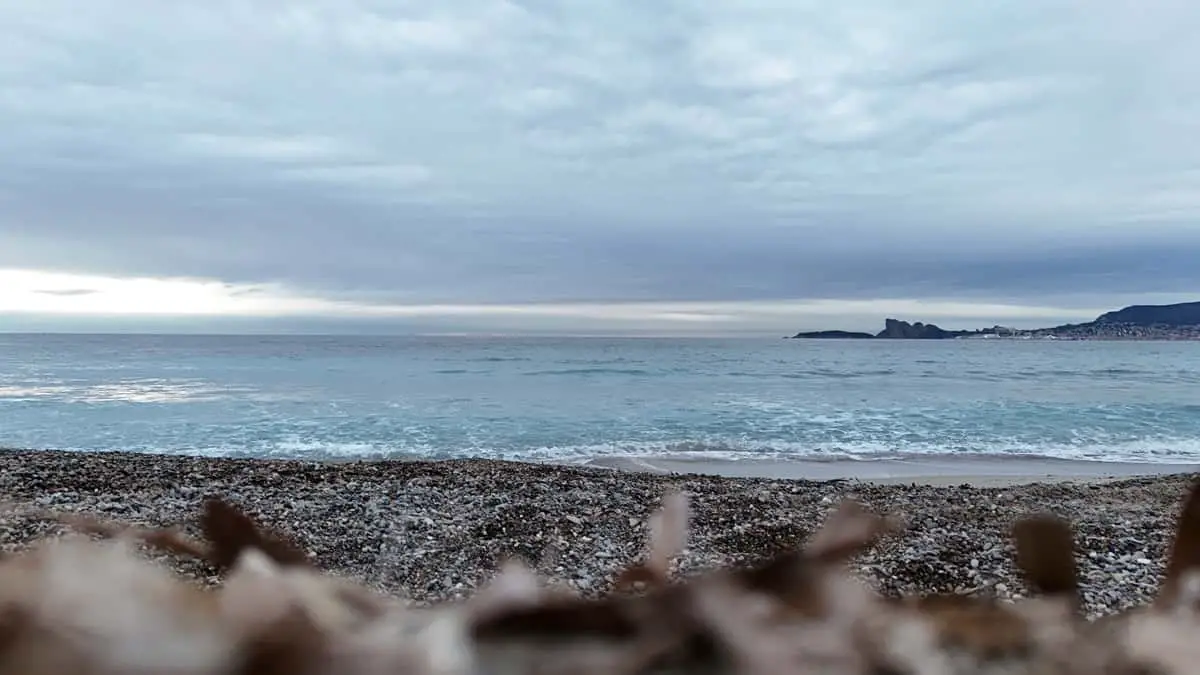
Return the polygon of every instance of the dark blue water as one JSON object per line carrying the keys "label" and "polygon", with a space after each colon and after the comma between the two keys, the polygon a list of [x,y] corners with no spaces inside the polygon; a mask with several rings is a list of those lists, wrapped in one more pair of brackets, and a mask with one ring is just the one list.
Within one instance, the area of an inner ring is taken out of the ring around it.
{"label": "dark blue water", "polygon": [[685,458],[869,458],[931,453],[1007,455],[1152,462],[1200,461],[1200,343],[1127,343],[1024,341],[858,341],[126,336],[0,336],[0,446],[322,458],[402,456],[581,460],[612,456],[667,456]]}

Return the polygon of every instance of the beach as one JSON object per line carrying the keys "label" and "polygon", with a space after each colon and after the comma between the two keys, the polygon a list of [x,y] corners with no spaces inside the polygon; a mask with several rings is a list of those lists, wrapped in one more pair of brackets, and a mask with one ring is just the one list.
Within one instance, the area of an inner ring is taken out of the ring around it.
{"label": "beach", "polygon": [[[684,490],[690,498],[693,510],[690,545],[679,561],[679,573],[690,574],[719,565],[746,564],[780,549],[798,547],[839,501],[853,498],[875,511],[901,515],[908,527],[855,560],[855,569],[885,594],[944,591],[1019,596],[1026,592],[1014,569],[1007,527],[1022,514],[1049,511],[1070,519],[1075,527],[1086,609],[1093,616],[1147,601],[1155,592],[1179,503],[1196,476],[1192,472],[1130,477],[1127,466],[1070,475],[1062,468],[1051,476],[930,474],[872,479],[803,480],[784,477],[739,477],[476,460],[319,462],[207,458],[139,454],[23,451],[0,451],[0,487],[13,508],[0,519],[0,535],[6,550],[60,530],[58,526],[20,512],[25,507],[89,513],[138,525],[181,526],[192,534],[203,498],[220,494],[303,544],[320,567],[421,604],[463,597],[485,584],[503,560],[515,556],[533,565],[550,580],[588,596],[606,593],[613,575],[644,552],[647,519],[668,490]],[[203,581],[215,581],[212,570],[192,561],[173,561],[180,571]]]}

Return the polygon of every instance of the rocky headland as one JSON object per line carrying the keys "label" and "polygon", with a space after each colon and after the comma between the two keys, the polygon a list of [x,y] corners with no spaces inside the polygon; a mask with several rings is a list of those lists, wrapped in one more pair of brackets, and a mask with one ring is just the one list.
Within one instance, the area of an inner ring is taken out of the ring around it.
{"label": "rocky headland", "polygon": [[931,323],[916,322],[912,323],[887,317],[883,330],[877,333],[831,330],[799,332],[792,339],[981,339],[985,338],[1095,340],[1200,340],[1200,302],[1164,305],[1136,305],[1105,313],[1089,322],[1034,329],[1019,329],[1000,326],[970,330],[948,330]]}

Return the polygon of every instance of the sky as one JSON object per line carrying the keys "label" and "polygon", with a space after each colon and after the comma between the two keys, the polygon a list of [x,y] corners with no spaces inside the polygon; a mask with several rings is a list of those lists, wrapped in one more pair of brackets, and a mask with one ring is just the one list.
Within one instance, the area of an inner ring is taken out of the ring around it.
{"label": "sky", "polygon": [[771,335],[822,328],[878,329],[888,316],[963,329],[996,324],[1029,327],[1084,320],[1128,303],[1200,300],[1200,5],[1179,0],[1012,0],[1003,3],[765,0],[688,1],[459,0],[447,3],[369,0],[162,2],[158,0],[3,0],[0,8],[0,252],[0,330],[73,330],[719,334]]}

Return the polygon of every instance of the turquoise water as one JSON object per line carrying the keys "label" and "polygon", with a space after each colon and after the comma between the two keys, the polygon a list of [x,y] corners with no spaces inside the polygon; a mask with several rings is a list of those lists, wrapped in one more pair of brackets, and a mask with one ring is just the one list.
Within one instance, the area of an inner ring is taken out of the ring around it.
{"label": "turquoise water", "polygon": [[1171,463],[1200,461],[1200,343],[1125,343],[1016,341],[860,341],[127,336],[0,336],[0,446],[314,458],[403,457],[480,457],[577,461],[606,457],[865,459],[937,454],[1034,457]]}

